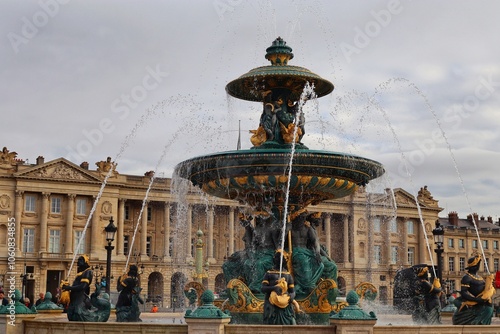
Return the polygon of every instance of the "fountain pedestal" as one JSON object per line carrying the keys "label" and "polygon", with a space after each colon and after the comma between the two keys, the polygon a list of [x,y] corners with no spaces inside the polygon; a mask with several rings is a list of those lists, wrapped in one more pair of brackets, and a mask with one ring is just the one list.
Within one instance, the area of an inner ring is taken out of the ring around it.
{"label": "fountain pedestal", "polygon": [[24,334],[24,320],[32,320],[36,318],[36,314],[14,314],[12,317],[9,313],[4,315],[0,315],[0,332],[6,334]]}

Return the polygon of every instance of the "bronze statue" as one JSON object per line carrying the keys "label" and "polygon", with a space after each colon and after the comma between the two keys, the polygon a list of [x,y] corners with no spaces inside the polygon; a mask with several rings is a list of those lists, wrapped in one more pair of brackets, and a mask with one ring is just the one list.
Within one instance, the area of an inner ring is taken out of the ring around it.
{"label": "bronze statue", "polygon": [[264,324],[277,325],[296,325],[294,306],[298,303],[293,299],[295,298],[294,281],[292,276],[287,269],[287,258],[288,254],[279,248],[275,253],[273,260],[274,267],[265,273],[262,283],[261,290],[265,295],[263,320]]}
{"label": "bronze statue", "polygon": [[69,304],[67,311],[68,321],[105,322],[109,317],[110,309],[109,295],[106,300],[105,296],[100,296],[101,285],[96,286],[96,292],[92,294],[92,298],[89,297],[90,289],[90,284],[92,283],[93,273],[90,267],[89,259],[87,255],[83,255],[78,258],[77,265],[77,274],[71,286],[67,284],[62,285],[62,291],[70,291]]}
{"label": "bronze statue", "polygon": [[441,286],[438,278],[434,278],[433,284],[429,281],[429,277],[428,267],[419,267],[417,274],[417,279],[415,283],[415,294],[414,299],[415,307],[412,313],[412,318],[415,323],[420,324],[441,324],[441,307],[439,298],[442,292]]}
{"label": "bronze statue", "polygon": [[118,293],[120,292],[116,306],[116,312],[117,322],[138,322],[143,321],[139,318],[141,313],[138,305],[139,303],[143,304],[144,302],[140,296],[141,288],[139,288],[138,269],[137,265],[131,265],[128,272],[118,279],[117,286]]}
{"label": "bronze statue", "polygon": [[481,257],[477,255],[470,258],[467,263],[466,274],[462,277],[460,295],[454,302],[457,309],[453,316],[452,320],[454,325],[487,325],[491,324],[493,310],[491,297],[495,294],[495,289],[493,286],[493,275],[490,275],[485,279],[477,274],[481,261]]}

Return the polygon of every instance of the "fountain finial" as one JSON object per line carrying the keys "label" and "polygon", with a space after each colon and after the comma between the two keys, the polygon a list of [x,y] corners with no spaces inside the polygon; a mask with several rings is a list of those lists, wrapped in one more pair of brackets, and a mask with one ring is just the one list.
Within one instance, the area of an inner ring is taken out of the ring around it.
{"label": "fountain finial", "polygon": [[280,37],[273,41],[271,46],[266,49],[266,54],[265,58],[269,60],[273,66],[280,66],[287,65],[289,60],[293,59],[292,48],[286,45],[286,42]]}

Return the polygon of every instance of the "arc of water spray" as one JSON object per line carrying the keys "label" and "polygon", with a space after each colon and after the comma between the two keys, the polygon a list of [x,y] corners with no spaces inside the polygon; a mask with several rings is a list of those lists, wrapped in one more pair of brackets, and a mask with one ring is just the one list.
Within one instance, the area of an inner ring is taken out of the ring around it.
{"label": "arc of water spray", "polygon": [[[288,212],[289,193],[291,181],[292,173],[292,169],[296,143],[294,138],[297,138],[299,125],[302,113],[303,113],[303,107],[307,100],[315,97],[314,86],[309,84],[307,81],[302,92],[299,100],[298,111],[295,118],[293,135],[292,144],[290,155],[288,175],[284,207],[283,220],[283,225],[281,239],[281,249],[285,250],[284,249],[286,236],[286,228]],[[283,266],[283,257],[281,257],[280,262],[280,278],[281,278]]]}
{"label": "arc of water spray", "polygon": [[[144,124],[147,119],[153,115],[156,110],[162,103],[160,103],[155,106],[146,110],[146,114],[142,115],[138,122],[134,126],[129,134],[125,138],[121,146],[119,151],[112,162],[117,162],[128,147],[131,141],[135,136],[139,128]],[[101,185],[100,189],[94,202],[81,235],[79,239],[78,244],[76,250],[80,249],[81,246],[85,237],[88,226],[92,218],[98,203],[101,197],[106,186],[108,180],[114,171],[114,166],[108,172],[105,177]],[[74,253],[70,267],[67,273],[66,280],[68,280],[73,268],[78,252],[74,252]]]}
{"label": "arc of water spray", "polygon": [[[157,178],[155,176],[158,169],[166,155],[168,149],[173,143],[177,138],[181,132],[181,127],[174,134],[170,142],[165,145],[163,149],[162,154],[159,159],[155,167],[153,174],[151,178],[144,198],[142,204],[137,221],[136,228],[135,226],[133,237],[132,235],[131,245],[134,245],[135,240],[138,229],[142,216],[144,209],[146,205],[149,194],[155,179]],[[124,272],[126,272],[130,259],[131,253],[131,247],[130,247],[124,269]]]}
{"label": "arc of water spray", "polygon": [[433,272],[435,277],[437,277],[429,241],[427,233],[425,227],[425,223],[424,223],[420,205],[418,199],[416,194],[415,196],[414,186],[412,176],[409,170],[406,157],[403,151],[397,136],[388,116],[385,110],[372,98],[369,98],[369,102],[376,106],[376,107],[382,114],[384,118],[388,125],[397,145],[402,158],[406,174],[410,182],[411,187],[413,188],[412,191],[415,201],[419,218],[422,228],[426,242],[427,248],[431,262]]}
{"label": "arc of water spray", "polygon": [[[408,84],[408,86],[414,89],[417,93],[424,101],[428,109],[432,115],[438,127],[445,142],[451,158],[453,162],[455,170],[459,179],[461,186],[463,194],[470,212],[472,212],[471,204],[466,191],[465,186],[458,167],[458,164],[454,155],[450,144],[443,129],[440,121],[430,103],[427,98],[415,84],[406,79],[402,78],[394,78],[387,81],[386,83],[390,83],[392,81],[402,81]],[[479,242],[485,268],[485,269],[488,274],[491,274],[489,268],[486,258],[483,246],[481,242]],[[472,216],[472,221],[475,229],[476,235],[478,240],[482,240],[480,238],[478,227],[473,214]]]}

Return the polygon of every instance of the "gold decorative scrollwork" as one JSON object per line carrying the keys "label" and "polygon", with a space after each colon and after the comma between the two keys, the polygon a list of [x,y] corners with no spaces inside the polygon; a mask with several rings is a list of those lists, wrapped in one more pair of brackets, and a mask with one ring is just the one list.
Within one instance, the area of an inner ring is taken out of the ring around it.
{"label": "gold decorative scrollwork", "polygon": [[368,282],[363,282],[358,284],[355,288],[355,292],[360,296],[359,302],[360,306],[363,300],[367,300],[371,301],[374,300],[377,295],[378,291],[377,289],[372,283]]}
{"label": "gold decorative scrollwork", "polygon": [[310,293],[308,297],[302,300],[297,300],[302,310],[308,313],[330,313],[335,302],[336,293],[337,285],[335,281],[331,279],[322,279],[318,284],[314,290]]}
{"label": "gold decorative scrollwork", "polygon": [[187,283],[184,287],[184,291],[185,295],[189,295],[188,294],[193,292],[194,291],[196,292],[197,300],[197,305],[200,306],[202,305],[201,296],[205,290],[205,288],[201,283],[193,281]]}
{"label": "gold decorative scrollwork", "polygon": [[251,291],[248,286],[238,279],[233,279],[229,281],[227,286],[229,297],[229,301],[226,305],[224,310],[229,310],[230,312],[243,313],[262,313],[264,301],[255,297]]}

